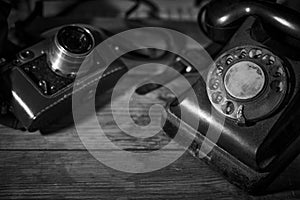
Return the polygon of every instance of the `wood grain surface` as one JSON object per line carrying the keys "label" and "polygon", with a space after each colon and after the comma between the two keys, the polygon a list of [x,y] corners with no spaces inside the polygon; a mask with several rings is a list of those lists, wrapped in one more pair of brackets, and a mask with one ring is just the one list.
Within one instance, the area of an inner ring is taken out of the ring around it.
{"label": "wood grain surface", "polygon": [[[72,116],[69,114],[46,131],[29,133],[10,129],[2,126],[0,132],[0,199],[131,199],[300,199],[300,177],[299,173],[300,157],[295,160],[274,183],[268,193],[262,196],[250,196],[229,183],[218,174],[200,161],[185,153],[176,161],[164,168],[151,172],[138,174],[121,172],[110,168],[97,160],[86,150],[81,141],[72,122]],[[107,137],[121,149],[134,152],[147,152],[156,150],[169,143],[170,139],[160,132],[153,136],[147,138],[133,137],[121,131],[113,119],[109,100],[111,91],[103,95],[97,96],[98,107],[97,112],[98,119]],[[148,109],[154,104],[166,105],[166,100],[173,96],[167,88],[162,88],[145,95],[133,94],[129,105],[132,119],[141,126],[149,123]],[[155,67],[146,73],[131,73],[126,81],[121,84],[120,90],[121,96],[115,99],[117,107],[118,115],[122,117],[125,105],[123,101],[129,91],[135,88],[137,76],[143,76],[147,80],[151,71],[155,74]],[[168,85],[181,84],[176,79]],[[156,110],[157,117],[161,115],[161,110]],[[147,131],[138,133],[142,135],[147,136]],[[189,79],[196,79],[192,75]],[[94,130],[96,135],[98,130]]]}

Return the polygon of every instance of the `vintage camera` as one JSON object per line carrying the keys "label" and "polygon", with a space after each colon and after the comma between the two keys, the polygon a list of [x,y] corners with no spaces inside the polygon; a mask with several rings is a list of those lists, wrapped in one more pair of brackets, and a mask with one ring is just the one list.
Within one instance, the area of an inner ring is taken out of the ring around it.
{"label": "vintage camera", "polygon": [[[206,81],[201,78],[194,84],[193,88],[168,107],[166,123],[164,127],[166,133],[172,137],[178,131],[188,138],[194,139],[189,151],[196,157],[200,158],[222,174],[231,182],[250,192],[261,192],[299,153],[300,137],[299,133],[300,105],[299,77],[300,73],[300,44],[300,14],[280,5],[259,1],[255,2],[245,1],[220,1],[211,2],[199,16],[200,24],[209,37],[218,42],[227,42],[215,59],[215,64],[207,67],[205,75]],[[213,131],[222,133],[215,144],[207,134],[209,126]],[[203,157],[200,150],[203,145],[207,148],[211,147],[211,151]],[[191,98],[192,91],[196,92],[198,103]],[[180,116],[183,109],[189,114],[185,119]],[[199,118],[199,123],[197,127],[190,123]]]}
{"label": "vintage camera", "polygon": [[[13,114],[22,127],[30,131],[34,131],[43,128],[48,125],[54,120],[69,112],[71,107],[72,85],[77,75],[78,70],[84,60],[100,42],[107,38],[106,34],[101,30],[91,26],[82,24],[71,24],[55,28],[47,31],[46,37],[40,42],[19,52],[11,62],[1,68],[2,88],[4,103],[9,109],[8,114]],[[116,82],[127,70],[126,66],[122,61],[118,60],[110,65],[103,73],[101,79],[101,92],[105,91],[111,88]],[[82,90],[88,90],[90,84],[86,84],[94,77],[92,76],[97,71],[105,70],[100,67],[99,70],[96,65],[95,68],[82,72],[81,76]]]}

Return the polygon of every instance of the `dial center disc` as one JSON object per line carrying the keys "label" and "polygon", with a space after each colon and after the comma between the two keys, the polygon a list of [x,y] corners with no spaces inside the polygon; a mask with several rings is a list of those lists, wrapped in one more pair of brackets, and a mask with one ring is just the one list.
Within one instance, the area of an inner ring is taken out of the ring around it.
{"label": "dial center disc", "polygon": [[229,68],[226,73],[224,79],[224,84],[227,91],[230,95],[238,99],[246,100],[254,97],[259,94],[259,92],[263,89],[265,82],[265,76],[263,71],[260,66],[252,62],[248,61],[243,61],[236,63]]}

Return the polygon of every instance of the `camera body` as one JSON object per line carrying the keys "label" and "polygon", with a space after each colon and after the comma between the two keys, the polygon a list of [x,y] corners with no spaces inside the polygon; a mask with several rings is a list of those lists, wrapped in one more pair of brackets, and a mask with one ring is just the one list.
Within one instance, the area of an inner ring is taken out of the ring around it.
{"label": "camera body", "polygon": [[[229,181],[250,192],[257,192],[267,186],[288,163],[292,161],[299,153],[299,132],[300,128],[299,121],[300,112],[299,107],[299,87],[300,79],[299,58],[295,50],[291,52],[292,47],[282,43],[274,38],[262,38],[263,35],[267,36],[263,29],[260,29],[260,21],[253,17],[248,18],[224,47],[215,59],[215,65],[208,66],[205,76],[207,80],[200,79],[194,84],[192,89],[184,94],[179,101],[171,103],[167,112],[167,119],[164,129],[169,136],[174,137],[177,131],[194,140],[189,150],[194,156],[203,160],[226,177]],[[207,134],[208,129],[221,133],[216,143]],[[203,145],[212,150],[205,156],[200,150]],[[183,108],[189,114],[186,120],[180,116]],[[196,92],[198,102],[192,100],[191,90]],[[198,127],[191,127],[190,122],[199,119]],[[181,124],[183,128],[178,125]]]}
{"label": "camera body", "polygon": [[[27,131],[34,131],[49,125],[52,121],[69,112],[72,105],[71,100],[73,92],[81,92],[79,91],[73,91],[73,83],[77,75],[78,70],[86,56],[90,54],[97,44],[106,39],[107,37],[103,31],[88,25],[78,24],[71,24],[55,28],[52,30],[48,31],[47,37],[40,42],[18,53],[13,61],[2,67],[2,79],[3,84],[2,91],[4,95],[5,103],[9,108],[9,113],[12,113]],[[101,85],[101,91],[103,92],[111,88],[116,81],[128,70],[122,61],[118,60],[108,67],[99,79],[105,83]],[[82,91],[87,90],[91,84],[87,84],[94,77],[88,72],[92,72],[104,70],[95,66],[95,69],[90,69],[84,73],[80,81],[82,84]]]}

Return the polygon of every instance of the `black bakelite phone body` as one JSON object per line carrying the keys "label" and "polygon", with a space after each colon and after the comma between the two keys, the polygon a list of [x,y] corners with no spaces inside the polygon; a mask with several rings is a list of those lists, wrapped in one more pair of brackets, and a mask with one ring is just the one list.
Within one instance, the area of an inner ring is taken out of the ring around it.
{"label": "black bakelite phone body", "polygon": [[[243,1],[215,1],[207,5],[204,16],[200,16],[202,29],[216,42],[227,42],[214,59],[215,64],[207,67],[206,77],[200,78],[189,91],[185,92],[179,99],[169,104],[164,129],[169,136],[174,138],[178,131],[186,137],[194,138],[188,150],[196,157],[200,158],[223,175],[232,183],[251,193],[261,193],[293,159],[300,153],[300,93],[299,89],[300,79],[300,31],[300,15],[294,11],[277,4],[260,1],[255,2]],[[209,127],[216,131],[222,132],[215,144],[206,135]],[[199,151],[204,142],[213,149],[204,157]],[[190,124],[193,119],[199,119],[197,128]],[[192,90],[197,94],[197,102],[192,100],[191,95]],[[182,110],[189,114],[184,120],[181,115]],[[223,116],[226,120],[221,123]]]}

